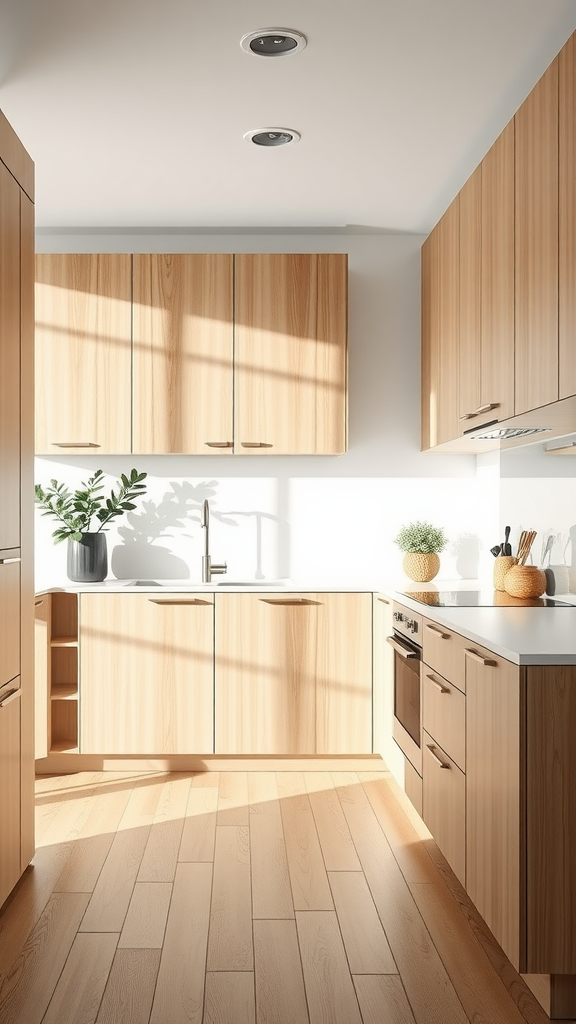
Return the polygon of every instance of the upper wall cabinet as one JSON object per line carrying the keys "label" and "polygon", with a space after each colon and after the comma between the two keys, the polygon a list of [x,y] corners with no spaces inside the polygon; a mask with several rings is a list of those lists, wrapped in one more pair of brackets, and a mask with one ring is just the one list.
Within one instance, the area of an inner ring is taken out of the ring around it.
{"label": "upper wall cabinet", "polygon": [[102,453],[269,454],[340,454],[346,450],[347,418],[347,256],[342,254],[244,255],[183,254],[119,256],[39,256],[37,267],[37,454],[84,450]]}
{"label": "upper wall cabinet", "polygon": [[235,451],[240,454],[258,453],[291,454],[341,454],[346,448],[347,256],[338,254],[263,254],[235,256]]}
{"label": "upper wall cabinet", "polygon": [[131,418],[130,399],[131,377],[131,256],[107,254],[37,255],[36,261],[36,453],[41,454],[64,454],[68,452],[127,453],[131,451]]}
{"label": "upper wall cabinet", "polygon": [[181,453],[203,454],[211,450],[226,453],[233,445],[233,258],[231,254],[213,255],[182,254],[178,255],[134,255],[133,452],[138,453]]}
{"label": "upper wall cabinet", "polygon": [[576,394],[576,351],[575,336],[576,314],[576,93],[576,35],[572,35],[559,55],[559,259],[559,399]]}
{"label": "upper wall cabinet", "polygon": [[0,210],[2,214],[0,221],[0,332],[0,493],[2,497],[2,513],[0,517],[0,549],[20,547],[20,317],[20,188],[4,164],[0,162]]}

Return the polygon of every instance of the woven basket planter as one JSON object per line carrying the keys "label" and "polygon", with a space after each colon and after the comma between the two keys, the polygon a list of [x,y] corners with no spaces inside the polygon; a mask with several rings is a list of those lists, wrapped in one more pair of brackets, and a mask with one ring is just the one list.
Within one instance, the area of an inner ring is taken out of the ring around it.
{"label": "woven basket planter", "polygon": [[403,562],[403,570],[408,577],[414,581],[419,582],[430,582],[437,574],[440,567],[440,559],[437,553],[407,552],[404,557]]}
{"label": "woven basket planter", "polygon": [[510,568],[506,574],[505,579],[505,589],[507,593],[514,597],[521,598],[537,598],[544,594],[546,589],[546,576],[544,571],[535,566],[515,565]]}
{"label": "woven basket planter", "polygon": [[495,558],[493,574],[493,582],[495,590],[500,591],[505,591],[505,578],[507,573],[513,566],[517,564],[517,558],[512,556],[504,556],[500,555]]}

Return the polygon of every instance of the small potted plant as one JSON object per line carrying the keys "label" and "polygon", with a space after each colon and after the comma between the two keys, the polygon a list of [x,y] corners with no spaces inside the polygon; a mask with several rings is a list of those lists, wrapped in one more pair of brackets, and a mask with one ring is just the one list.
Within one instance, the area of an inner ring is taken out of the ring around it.
{"label": "small potted plant", "polygon": [[401,551],[405,552],[403,563],[403,570],[409,578],[418,582],[428,582],[436,576],[440,567],[439,553],[446,547],[448,540],[442,528],[436,527],[426,522],[416,521],[401,528],[395,540]]}
{"label": "small potted plant", "polygon": [[101,582],[108,575],[106,535],[102,532],[114,519],[135,508],[134,499],[142,496],[147,488],[142,482],[148,474],[132,469],[129,476],[122,474],[107,498],[102,492],[104,488],[104,472],[99,469],[72,493],[65,484],[52,479],[45,490],[39,483],[35,487],[36,502],[42,510],[41,514],[55,519],[58,524],[52,535],[56,543],[68,539],[67,570],[69,579],[75,582]]}

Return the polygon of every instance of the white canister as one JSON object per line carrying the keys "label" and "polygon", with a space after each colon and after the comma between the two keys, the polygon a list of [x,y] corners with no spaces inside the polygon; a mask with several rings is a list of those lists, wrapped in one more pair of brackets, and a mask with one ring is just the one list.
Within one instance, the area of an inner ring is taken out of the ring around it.
{"label": "white canister", "polygon": [[546,571],[547,585],[546,593],[550,596],[557,594],[566,594],[569,592],[570,572],[569,567],[563,563],[556,565],[550,565]]}

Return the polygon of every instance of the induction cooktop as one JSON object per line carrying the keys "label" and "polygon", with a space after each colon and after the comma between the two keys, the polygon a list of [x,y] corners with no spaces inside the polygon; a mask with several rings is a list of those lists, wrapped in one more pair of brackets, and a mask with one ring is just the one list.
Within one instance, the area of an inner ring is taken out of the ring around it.
{"label": "induction cooktop", "polygon": [[403,596],[408,597],[417,602],[434,607],[491,607],[495,606],[512,607],[576,607],[570,603],[543,596],[539,598],[515,598],[502,591],[462,590],[432,591],[414,591],[404,592]]}

